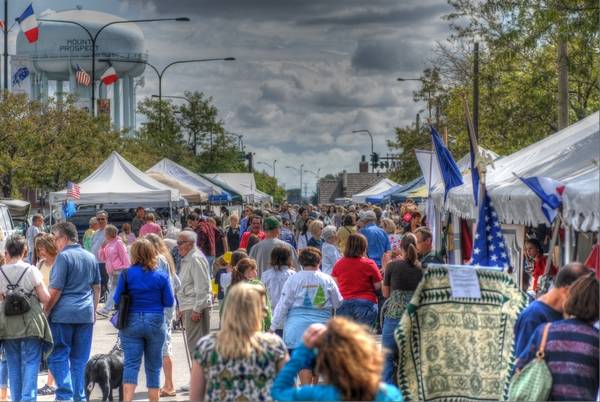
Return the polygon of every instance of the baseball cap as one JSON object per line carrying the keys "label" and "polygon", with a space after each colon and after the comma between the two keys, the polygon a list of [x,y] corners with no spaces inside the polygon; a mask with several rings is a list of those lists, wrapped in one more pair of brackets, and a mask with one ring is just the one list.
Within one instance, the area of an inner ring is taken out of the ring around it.
{"label": "baseball cap", "polygon": [[276,218],[273,216],[268,216],[264,221],[264,228],[267,230],[273,230],[278,228],[281,226],[281,222]]}

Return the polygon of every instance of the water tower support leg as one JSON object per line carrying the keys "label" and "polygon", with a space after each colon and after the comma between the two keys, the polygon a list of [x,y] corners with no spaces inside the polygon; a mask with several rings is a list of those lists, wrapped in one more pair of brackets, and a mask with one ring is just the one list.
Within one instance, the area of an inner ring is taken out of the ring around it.
{"label": "water tower support leg", "polygon": [[121,107],[120,96],[121,88],[120,79],[113,84],[113,125],[116,130],[120,130],[121,126]]}

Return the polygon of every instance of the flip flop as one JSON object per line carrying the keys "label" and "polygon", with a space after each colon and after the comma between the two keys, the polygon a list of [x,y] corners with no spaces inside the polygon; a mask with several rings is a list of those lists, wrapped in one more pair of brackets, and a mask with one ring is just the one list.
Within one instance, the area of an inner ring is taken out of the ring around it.
{"label": "flip flop", "polygon": [[176,396],[176,391],[168,392],[162,389],[161,388],[159,396],[162,397],[172,397]]}

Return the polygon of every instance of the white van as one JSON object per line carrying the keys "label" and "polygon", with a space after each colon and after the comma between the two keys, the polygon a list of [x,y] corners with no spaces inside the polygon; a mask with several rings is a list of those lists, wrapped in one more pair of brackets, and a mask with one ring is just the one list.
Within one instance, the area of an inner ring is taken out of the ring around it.
{"label": "white van", "polygon": [[8,207],[4,204],[0,203],[0,252],[4,252],[5,245],[6,239],[10,236],[15,233],[15,229],[13,221]]}

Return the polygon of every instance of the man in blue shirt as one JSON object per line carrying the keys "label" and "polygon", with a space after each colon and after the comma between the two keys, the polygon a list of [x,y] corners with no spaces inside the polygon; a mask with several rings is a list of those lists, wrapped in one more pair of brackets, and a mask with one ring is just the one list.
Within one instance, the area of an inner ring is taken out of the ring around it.
{"label": "man in blue shirt", "polygon": [[90,356],[95,315],[100,295],[100,272],[96,258],[77,243],[78,237],[76,228],[71,222],[62,222],[55,225],[52,229],[59,252],[50,274],[50,299],[44,309],[48,318],[54,342],[53,350],[48,359],[49,368],[55,378],[57,387],[56,400],[85,401],[85,391],[84,376],[85,366]]}
{"label": "man in blue shirt", "polygon": [[374,211],[369,210],[361,213],[360,218],[363,224],[363,227],[360,231],[366,238],[368,242],[367,254],[370,259],[374,260],[378,267],[382,269],[382,261],[385,253],[390,252],[391,248],[388,235],[384,230],[376,225],[376,215]]}
{"label": "man in blue shirt", "polygon": [[584,265],[578,262],[574,262],[566,265],[557,273],[555,285],[548,292],[532,303],[524,310],[520,314],[515,325],[515,356],[519,356],[523,352],[536,329],[541,324],[561,320],[563,319],[563,305],[566,299],[571,285],[580,277],[590,272]]}

